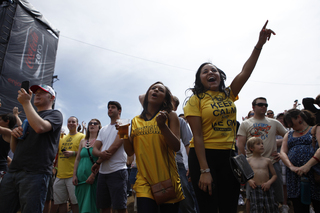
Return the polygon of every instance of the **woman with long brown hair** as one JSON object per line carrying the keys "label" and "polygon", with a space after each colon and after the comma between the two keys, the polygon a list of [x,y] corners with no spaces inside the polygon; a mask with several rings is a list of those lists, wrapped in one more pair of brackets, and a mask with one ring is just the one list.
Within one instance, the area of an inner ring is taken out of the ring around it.
{"label": "woman with long brown hair", "polygon": [[225,87],[226,74],[210,62],[203,63],[198,69],[196,73],[195,84],[191,90],[193,94],[188,100],[184,109],[184,113],[191,128],[193,134],[193,138],[190,143],[189,160],[189,167],[191,179],[201,213],[208,212],[233,213],[237,212],[237,208],[240,185],[234,176],[229,162],[230,156],[234,156],[234,152],[236,132],[236,107],[234,103],[238,98],[238,94],[250,76],[257,62],[263,47],[266,42],[270,38],[271,34],[276,34],[271,30],[266,28],[267,21],[260,32],[259,39],[250,56],[243,66],[242,70],[233,80],[229,87]]}
{"label": "woman with long brown hair", "polygon": [[[172,111],[173,107],[172,102],[172,95],[169,89],[162,82],[156,82],[149,87],[144,97],[143,104],[143,110],[141,114],[132,119],[131,133],[130,137],[124,141],[124,146],[126,153],[130,156],[136,154],[136,163],[138,172],[136,178],[134,189],[136,191],[138,212],[143,213],[157,212],[159,207],[161,213],[177,213],[179,209],[179,201],[183,200],[183,195],[175,161],[175,152],[180,149],[180,134],[179,121],[177,115]],[[168,180],[170,177],[176,197],[158,206],[151,190],[151,186],[162,181]]]}
{"label": "woman with long brown hair", "polygon": [[73,179],[73,183],[76,187],[75,188],[75,194],[77,198],[80,213],[99,213],[96,204],[96,193],[97,181],[96,174],[91,172],[91,168],[93,164],[97,161],[98,157],[92,155],[92,150],[100,129],[102,128],[100,121],[97,119],[92,119],[88,124],[86,138],[80,141],[78,154],[75,161],[74,168]]}

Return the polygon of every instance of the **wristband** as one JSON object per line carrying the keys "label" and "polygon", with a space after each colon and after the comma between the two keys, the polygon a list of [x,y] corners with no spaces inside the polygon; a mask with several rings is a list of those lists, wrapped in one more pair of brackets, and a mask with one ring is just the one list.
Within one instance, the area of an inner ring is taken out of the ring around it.
{"label": "wristband", "polygon": [[102,163],[94,162],[98,165],[100,165]]}
{"label": "wristband", "polygon": [[262,49],[263,48],[258,48],[255,46],[254,48],[257,50],[261,51]]}
{"label": "wristband", "polygon": [[201,174],[205,173],[209,173],[210,172],[210,168],[206,168],[208,169],[200,169]]}
{"label": "wristband", "polygon": [[76,156],[76,154],[74,150],[73,152],[73,156]]}
{"label": "wristband", "polygon": [[319,164],[320,161],[317,157],[313,156],[313,157]]}
{"label": "wristband", "polygon": [[54,169],[58,170],[57,166],[56,168],[55,166]]}

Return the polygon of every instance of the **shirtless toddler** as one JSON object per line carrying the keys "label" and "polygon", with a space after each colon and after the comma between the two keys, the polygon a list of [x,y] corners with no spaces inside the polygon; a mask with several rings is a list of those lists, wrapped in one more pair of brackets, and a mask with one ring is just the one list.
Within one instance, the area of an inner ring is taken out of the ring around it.
{"label": "shirtless toddler", "polygon": [[[247,142],[247,149],[253,153],[252,157],[248,158],[249,163],[254,172],[254,177],[248,181],[248,183],[252,189],[250,193],[250,213],[262,213],[264,212],[271,213],[279,212],[277,204],[274,199],[273,189],[269,187],[277,178],[275,170],[270,159],[261,156],[264,150],[263,141],[257,137],[252,137]],[[270,179],[269,173],[273,176]]]}

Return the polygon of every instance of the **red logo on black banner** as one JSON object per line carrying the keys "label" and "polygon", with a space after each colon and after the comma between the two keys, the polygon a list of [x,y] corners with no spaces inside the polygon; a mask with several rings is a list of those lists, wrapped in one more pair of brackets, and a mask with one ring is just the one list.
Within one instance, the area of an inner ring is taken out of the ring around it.
{"label": "red logo on black banner", "polygon": [[40,73],[41,64],[43,56],[43,46],[44,40],[43,35],[40,31],[33,27],[28,28],[27,37],[23,56],[23,60],[22,69],[23,70],[31,74],[35,77],[38,77]]}

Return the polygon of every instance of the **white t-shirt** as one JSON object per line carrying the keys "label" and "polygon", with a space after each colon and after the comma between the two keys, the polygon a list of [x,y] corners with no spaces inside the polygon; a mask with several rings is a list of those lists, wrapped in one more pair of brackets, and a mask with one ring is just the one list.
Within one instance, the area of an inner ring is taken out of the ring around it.
{"label": "white t-shirt", "polygon": [[[125,152],[124,147],[122,144],[119,148],[113,155],[109,160],[106,160],[101,163],[99,172],[103,174],[109,174],[119,170],[126,169],[127,169],[126,163],[127,161],[127,155]],[[115,125],[111,125],[104,126],[99,132],[97,139],[98,140],[102,142],[102,146],[101,151],[107,150],[112,145],[116,138],[118,131],[117,129],[116,131]]]}
{"label": "white t-shirt", "polygon": [[[251,118],[246,120],[242,122],[239,128],[237,135],[245,136],[247,141],[248,140],[252,137],[259,137],[263,140],[264,148],[265,149],[261,156],[269,158],[273,161],[273,157],[271,157],[272,152],[277,151],[276,135],[279,135],[284,136],[284,135],[287,131],[281,123],[275,119],[267,118],[266,117],[260,120],[256,119],[253,117]],[[251,152],[247,150],[247,157],[249,157],[253,154]]]}

